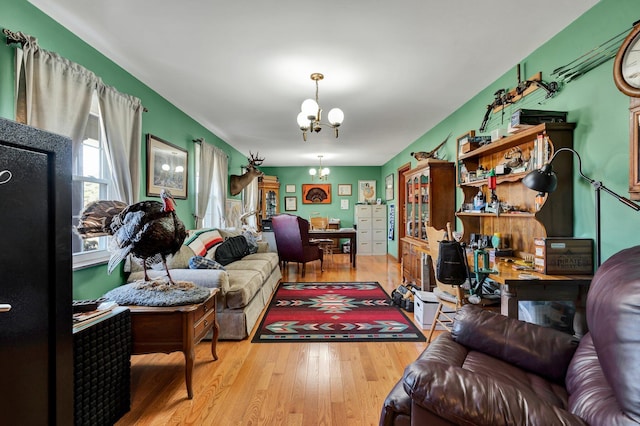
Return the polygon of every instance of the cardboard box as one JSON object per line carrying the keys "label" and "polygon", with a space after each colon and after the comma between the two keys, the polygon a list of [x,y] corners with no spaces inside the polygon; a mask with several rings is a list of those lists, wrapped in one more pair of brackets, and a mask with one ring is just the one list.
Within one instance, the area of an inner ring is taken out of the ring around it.
{"label": "cardboard box", "polygon": [[[432,292],[420,291],[414,291],[414,320],[420,325],[422,329],[430,329],[438,306],[438,300]],[[445,328],[438,324],[435,330],[445,330]],[[453,311],[445,307],[445,312],[453,312]]]}
{"label": "cardboard box", "polygon": [[537,272],[550,275],[578,275],[583,274],[588,275],[593,274],[593,239],[556,237],[534,238],[535,251],[534,268]]}

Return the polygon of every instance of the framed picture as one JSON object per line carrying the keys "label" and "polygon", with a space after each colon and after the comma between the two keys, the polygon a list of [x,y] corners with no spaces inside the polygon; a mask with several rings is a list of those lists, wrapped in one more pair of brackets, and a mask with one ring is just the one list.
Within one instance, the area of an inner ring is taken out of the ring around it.
{"label": "framed picture", "polygon": [[376,180],[358,180],[358,203],[373,203],[376,199]]}
{"label": "framed picture", "polygon": [[393,199],[394,197],[394,177],[393,173],[386,176],[385,181],[385,197],[387,201]]}
{"label": "framed picture", "polygon": [[187,151],[148,133],[146,137],[147,143],[147,196],[160,196],[161,189],[168,189],[175,199],[186,199],[188,179],[187,173],[188,155]]}
{"label": "framed picture", "polygon": [[286,196],[285,198],[284,196],[285,202],[285,211],[296,211],[297,209],[297,197],[293,196]]}
{"label": "framed picture", "polygon": [[303,204],[331,204],[331,184],[302,184],[302,200]]}
{"label": "framed picture", "polygon": [[293,184],[287,184],[285,187],[285,192],[288,193],[295,193],[295,185]]}
{"label": "framed picture", "polygon": [[338,184],[338,196],[351,196],[352,194],[352,185],[350,184]]}

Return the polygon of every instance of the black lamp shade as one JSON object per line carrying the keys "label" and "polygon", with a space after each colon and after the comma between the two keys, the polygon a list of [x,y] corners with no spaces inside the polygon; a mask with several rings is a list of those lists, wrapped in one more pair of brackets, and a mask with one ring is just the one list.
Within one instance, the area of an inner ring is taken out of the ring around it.
{"label": "black lamp shade", "polygon": [[544,193],[553,193],[557,188],[557,177],[550,164],[545,164],[542,168],[532,171],[523,178],[522,183],[527,187],[536,191]]}

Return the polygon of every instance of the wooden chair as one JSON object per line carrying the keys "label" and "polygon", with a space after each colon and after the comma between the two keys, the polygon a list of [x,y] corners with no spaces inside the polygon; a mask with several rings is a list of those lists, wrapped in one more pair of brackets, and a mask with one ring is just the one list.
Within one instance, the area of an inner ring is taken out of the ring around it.
{"label": "wooden chair", "polygon": [[[438,304],[426,343],[430,342],[436,327],[439,325],[450,331],[454,318],[455,313],[461,307],[464,302],[464,292],[461,286],[448,285],[441,282],[436,277],[436,287],[433,292],[438,300]],[[430,255],[433,261],[433,267],[436,268],[437,260],[439,256],[439,241],[446,240],[450,234],[445,230],[440,230],[433,227],[427,227],[426,229]]]}
{"label": "wooden chair", "polygon": [[[333,247],[334,241],[329,238],[314,238],[310,241],[314,244],[317,244],[322,250],[324,254],[325,259],[332,259],[333,251]],[[329,223],[328,217],[313,216],[309,218],[310,226],[312,230],[327,230]]]}
{"label": "wooden chair", "polygon": [[[463,305],[468,303],[468,294],[462,286],[444,284],[438,280],[436,275],[436,287],[433,292],[438,300],[438,304],[427,340],[427,344],[431,341],[434,331],[438,324],[450,331],[456,313]],[[448,240],[452,234],[450,224],[447,222],[447,230],[441,230],[431,227],[426,228],[428,243],[429,241],[429,251],[434,263],[433,267],[436,268],[438,257],[439,259],[439,241]],[[499,301],[481,298],[479,305],[484,309],[496,310],[495,306]]]}
{"label": "wooden chair", "polygon": [[306,219],[290,214],[280,214],[272,217],[272,224],[278,253],[281,265],[285,264],[290,261],[302,263],[302,275],[304,278],[306,267],[306,263],[315,260],[320,260],[320,267],[323,272],[323,252],[318,245],[311,244],[309,237],[309,223]]}

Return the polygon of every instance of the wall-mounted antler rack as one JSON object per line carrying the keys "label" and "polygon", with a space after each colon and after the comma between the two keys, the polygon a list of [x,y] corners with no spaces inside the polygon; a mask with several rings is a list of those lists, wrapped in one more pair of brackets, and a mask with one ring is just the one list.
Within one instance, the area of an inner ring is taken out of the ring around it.
{"label": "wall-mounted antler rack", "polygon": [[517,66],[517,73],[518,83],[516,87],[510,90],[500,89],[494,93],[495,98],[493,102],[486,106],[488,107],[479,130],[481,133],[485,130],[487,123],[492,112],[495,113],[502,111],[506,106],[514,103],[538,89],[543,89],[546,93],[546,98],[552,97],[558,90],[558,84],[554,82],[545,83],[542,79],[542,74],[540,71],[530,78],[526,80],[521,80],[521,72],[520,63]]}

